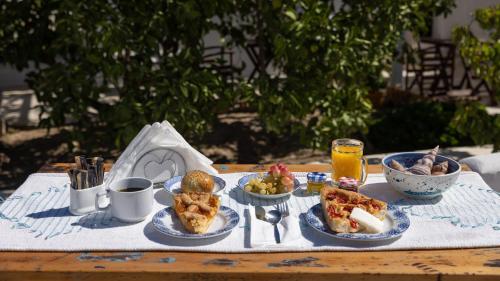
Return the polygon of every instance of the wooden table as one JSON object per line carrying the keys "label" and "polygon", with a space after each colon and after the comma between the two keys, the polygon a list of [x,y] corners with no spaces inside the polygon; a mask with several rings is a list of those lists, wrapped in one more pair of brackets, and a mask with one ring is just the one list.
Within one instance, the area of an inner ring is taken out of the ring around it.
{"label": "wooden table", "polygon": [[[500,280],[500,247],[492,248],[448,250],[424,250],[368,252],[320,252],[248,254],[161,252],[93,252],[89,253],[73,252],[64,253],[58,252],[0,252],[0,280],[104,280],[108,278],[115,280],[250,280],[327,280],[331,281],[354,280],[462,280]],[[266,167],[261,165],[214,165],[222,173],[250,171],[262,171]],[[288,165],[292,171],[329,171],[329,165]],[[63,171],[68,168],[68,164],[45,165],[41,170],[45,172]],[[381,166],[369,166],[369,173],[381,173]]]}

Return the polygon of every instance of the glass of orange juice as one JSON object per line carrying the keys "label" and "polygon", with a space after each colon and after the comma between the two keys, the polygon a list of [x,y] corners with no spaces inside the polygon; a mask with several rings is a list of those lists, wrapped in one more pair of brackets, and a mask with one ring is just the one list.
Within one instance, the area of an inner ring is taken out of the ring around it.
{"label": "glass of orange juice", "polygon": [[363,155],[363,149],[364,145],[361,141],[353,139],[337,139],[332,142],[332,150],[331,154],[332,160],[332,181],[338,182],[340,177],[347,177],[357,179],[362,185],[365,181],[367,176],[366,169],[367,162],[365,157]]}

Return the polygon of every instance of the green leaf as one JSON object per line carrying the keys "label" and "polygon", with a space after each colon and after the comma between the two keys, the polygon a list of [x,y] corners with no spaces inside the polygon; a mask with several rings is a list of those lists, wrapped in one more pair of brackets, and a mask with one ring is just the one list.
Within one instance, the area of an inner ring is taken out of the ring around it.
{"label": "green leaf", "polygon": [[297,16],[295,11],[291,9],[287,9],[285,12],[285,15],[291,19],[295,21],[297,20]]}

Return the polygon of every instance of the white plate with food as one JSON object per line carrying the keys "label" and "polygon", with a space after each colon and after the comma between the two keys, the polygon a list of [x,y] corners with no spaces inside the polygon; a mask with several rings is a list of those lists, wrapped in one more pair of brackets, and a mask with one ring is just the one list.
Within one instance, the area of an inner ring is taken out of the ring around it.
{"label": "white plate with food", "polygon": [[321,203],[315,205],[309,209],[304,218],[310,226],[316,230],[326,235],[341,239],[363,241],[374,241],[394,239],[402,235],[410,227],[410,221],[406,214],[394,206],[388,205],[384,202],[370,198],[361,194],[336,188],[330,188],[328,187],[321,190]]}
{"label": "white plate with food", "polygon": [[248,190],[245,189],[245,186],[253,179],[258,179],[261,181],[267,174],[261,175],[263,174],[252,174],[244,176],[238,180],[238,185],[243,191],[244,192],[250,195],[258,198],[267,199],[277,199],[285,197],[291,195],[294,191],[298,189],[300,185],[300,182],[296,179],[294,179],[294,183],[293,188],[291,191],[284,192],[282,193],[268,194],[270,193],[263,194],[259,193],[255,188],[255,192]]}
{"label": "white plate with food", "polygon": [[188,192],[174,195],[174,206],[166,208],[156,213],[153,219],[153,225],[160,232],[173,237],[188,239],[205,239],[220,236],[229,233],[234,227],[238,225],[240,219],[238,214],[231,208],[224,206],[220,206],[220,198],[216,195],[208,193],[196,192]]}
{"label": "white plate with food", "polygon": [[[185,176],[177,176],[165,181],[164,185],[164,189],[169,192],[173,194],[177,194],[182,192],[182,181],[184,177]],[[225,189],[226,183],[222,178],[215,176],[211,176],[214,182],[213,193],[219,193]]]}
{"label": "white plate with food", "polygon": [[209,228],[208,228],[206,233],[190,233],[184,228],[173,207],[166,208],[158,212],[153,218],[153,224],[156,229],[162,233],[176,238],[193,239],[203,239],[215,237],[223,235],[229,232],[239,224],[239,215],[232,209],[222,205]]}
{"label": "white plate with food", "polygon": [[277,164],[270,167],[269,173],[259,174],[257,173],[244,176],[238,180],[238,186],[246,193],[257,198],[268,199],[279,199],[290,195],[300,187],[300,183],[284,164]]}

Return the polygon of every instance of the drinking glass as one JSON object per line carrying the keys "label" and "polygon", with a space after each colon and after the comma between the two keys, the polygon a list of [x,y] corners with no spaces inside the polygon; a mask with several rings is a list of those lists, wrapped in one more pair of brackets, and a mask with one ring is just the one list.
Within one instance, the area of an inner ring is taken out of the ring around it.
{"label": "drinking glass", "polygon": [[337,139],[332,141],[332,150],[331,154],[332,162],[332,181],[338,182],[340,177],[347,177],[357,179],[361,185],[366,181],[367,173],[366,171],[367,161],[363,154],[363,149],[364,145],[361,141],[353,139]]}

